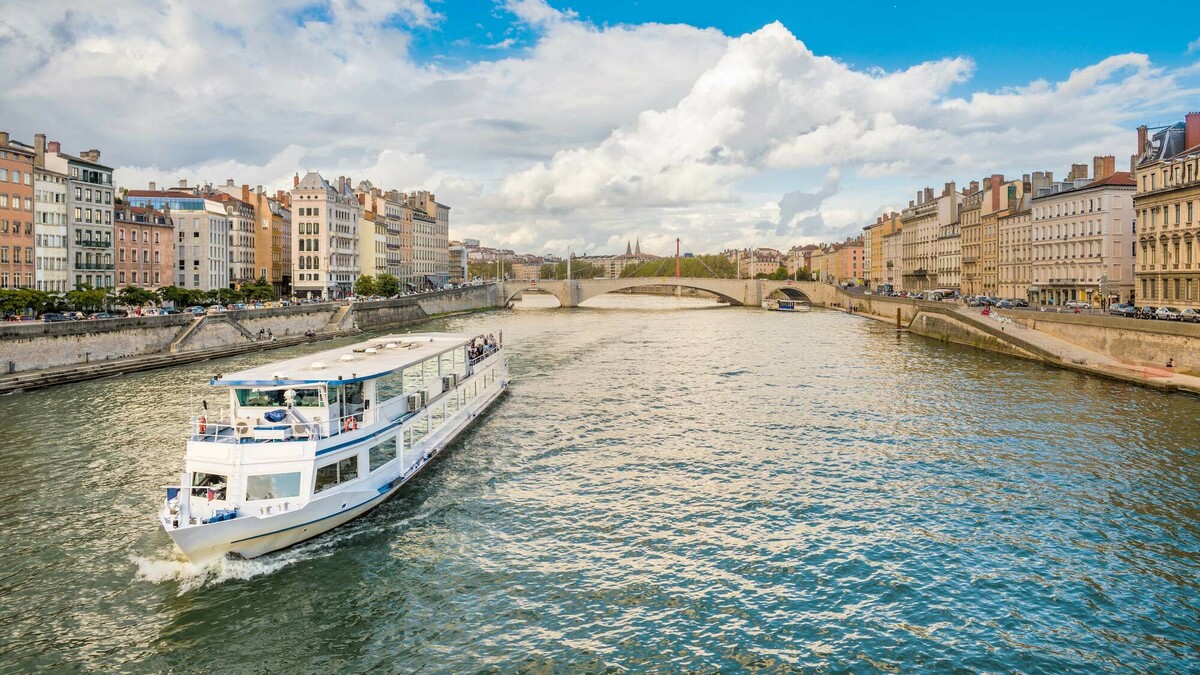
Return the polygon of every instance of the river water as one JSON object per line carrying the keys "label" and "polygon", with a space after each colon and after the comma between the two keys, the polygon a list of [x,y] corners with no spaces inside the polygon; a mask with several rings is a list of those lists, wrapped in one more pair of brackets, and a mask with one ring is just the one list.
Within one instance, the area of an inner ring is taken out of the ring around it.
{"label": "river water", "polygon": [[0,399],[0,671],[87,670],[235,672],[720,670],[1185,672],[1200,663],[1200,424],[1200,402],[897,333],[884,324],[827,310],[795,315],[723,307],[695,299],[605,296],[578,310],[525,308],[437,320],[421,330],[503,331],[515,382],[508,395],[415,484],[363,519],[311,542],[252,561],[225,561],[201,570],[177,561],[154,519],[162,489],[180,471],[188,407],[207,395],[207,376],[329,347],[327,343],[66,386]]}

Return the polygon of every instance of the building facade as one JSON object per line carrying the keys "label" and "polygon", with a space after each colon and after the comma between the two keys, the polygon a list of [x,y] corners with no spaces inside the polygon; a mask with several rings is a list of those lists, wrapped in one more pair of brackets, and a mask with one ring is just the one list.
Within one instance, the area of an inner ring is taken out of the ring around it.
{"label": "building facade", "polygon": [[114,199],[111,167],[100,164],[100,150],[92,149],[73,156],[62,152],[60,142],[46,142],[46,136],[38,134],[35,138],[35,150],[45,168],[67,176],[67,200],[69,284],[74,288],[85,285],[95,288],[113,288],[115,281],[115,264],[113,256],[113,207]]}
{"label": "building facade", "polygon": [[982,236],[981,223],[981,211],[984,191],[979,190],[979,181],[972,181],[959,207],[959,221],[961,256],[961,281],[960,290],[965,295],[977,295],[982,293],[982,282],[979,263]]}
{"label": "building facade", "polygon": [[998,293],[1001,298],[1018,299],[1032,302],[1030,295],[1030,288],[1032,276],[1031,246],[1032,230],[1032,213],[1030,209],[1023,206],[1013,213],[1000,217],[997,224],[999,245],[998,260]]}
{"label": "building facade", "polygon": [[293,245],[293,256],[296,262],[295,294],[300,297],[334,299],[344,297],[352,293],[353,285],[359,275],[358,232],[362,208],[344,176],[339,177],[336,188],[316,172],[308,172],[303,179],[296,175],[290,197],[294,224]]}
{"label": "building facade", "polygon": [[1185,120],[1158,131],[1151,138],[1145,126],[1138,128],[1138,152],[1132,177],[1135,182],[1135,209],[1137,221],[1137,251],[1136,286],[1137,300],[1153,306],[1166,306],[1200,308],[1200,113],[1192,112],[1185,115]]}
{"label": "building facade", "polygon": [[413,230],[413,238],[412,259],[413,271],[409,282],[421,288],[440,287],[449,282],[448,256],[448,229],[449,207],[436,202],[435,195],[426,191],[416,191],[406,194],[406,201],[412,210]]}
{"label": "building facade", "polygon": [[900,212],[903,245],[902,256],[903,289],[910,292],[919,292],[936,288],[937,280],[936,271],[935,248],[938,232],[938,207],[931,188],[927,187],[916,194],[916,200],[910,200],[908,207]]}
{"label": "building facade", "polygon": [[114,209],[115,218],[116,284],[118,288],[130,286],[153,290],[174,283],[176,241],[173,223],[165,212],[146,207],[137,207],[123,203]]}
{"label": "building facade", "polygon": [[181,288],[209,291],[230,287],[229,268],[229,222],[224,204],[202,197],[198,188],[189,188],[183,180],[177,187],[169,190],[159,190],[155,183],[151,183],[148,190],[131,190],[126,193],[125,201],[132,206],[147,207],[164,213],[174,225],[175,251],[174,284]]}
{"label": "building facade", "polygon": [[35,193],[34,198],[35,264],[35,283],[37,290],[55,293],[64,293],[74,288],[69,284],[70,275],[68,263],[67,191],[66,176],[42,167],[35,167],[34,172]]}
{"label": "building facade", "polygon": [[1134,290],[1134,180],[1128,172],[1116,172],[1093,182],[1085,177],[1039,189],[1032,201],[1032,262],[1031,295],[1038,304],[1060,305],[1073,300],[1102,305],[1112,301],[1130,299]]}
{"label": "building facade", "polygon": [[11,141],[7,132],[0,132],[0,289],[36,289],[34,184],[35,154],[32,148],[23,144]]}

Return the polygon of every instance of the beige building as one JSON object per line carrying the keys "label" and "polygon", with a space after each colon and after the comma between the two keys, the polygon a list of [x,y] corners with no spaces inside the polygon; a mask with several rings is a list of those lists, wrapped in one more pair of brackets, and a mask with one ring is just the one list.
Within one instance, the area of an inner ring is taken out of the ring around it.
{"label": "beige building", "polygon": [[963,295],[977,295],[982,293],[982,282],[979,263],[981,244],[981,208],[984,194],[978,181],[972,181],[967,189],[959,208],[959,221],[961,257],[961,282],[960,289]]}
{"label": "beige building", "polygon": [[257,218],[255,206],[249,199],[242,199],[243,196],[250,198],[248,189],[235,185],[233,179],[228,179],[225,185],[205,190],[207,198],[220,204],[225,211],[229,227],[227,252],[229,265],[230,285],[235,288],[258,280],[260,276],[256,260],[256,226]]}
{"label": "beige building", "polygon": [[999,219],[1018,209],[1025,192],[1025,186],[1022,180],[1005,181],[1002,175],[994,174],[985,183],[980,213],[980,241],[978,269],[983,294],[995,296],[999,293]]}
{"label": "beige building", "polygon": [[903,232],[901,222],[898,213],[892,213],[889,217],[884,219],[883,230],[881,237],[882,241],[883,272],[882,283],[891,284],[895,293],[904,290],[902,273],[903,265]]}
{"label": "beige building", "polygon": [[291,193],[294,232],[293,239],[293,255],[296,261],[295,295],[303,297],[333,299],[349,296],[360,272],[358,240],[362,208],[352,190],[347,178],[339,177],[336,186],[329,183],[316,172],[308,172],[303,179],[296,175]]}
{"label": "beige building", "polygon": [[1134,271],[1133,196],[1135,192],[1134,181],[1128,172],[1115,172],[1115,159],[1097,157],[1096,166],[1102,178],[1089,181],[1084,170],[1074,167],[1068,181],[1040,188],[1032,201],[1032,253],[1031,296],[1040,304],[1061,305],[1068,301],[1082,301],[1100,305],[1113,301],[1129,299],[1133,291]]}
{"label": "beige building", "polygon": [[1138,151],[1133,178],[1135,182],[1135,208],[1138,226],[1136,284],[1137,302],[1152,305],[1200,308],[1200,113],[1187,113],[1184,121],[1158,131],[1150,138],[1146,126],[1138,128]]}
{"label": "beige building", "polygon": [[42,167],[34,167],[34,185],[35,277],[35,289],[55,293],[64,293],[74,288],[69,282],[70,275],[68,261],[67,191],[66,176]]}
{"label": "beige building", "polygon": [[998,295],[1002,298],[1029,300],[1032,269],[1031,256],[1032,219],[1030,209],[1025,206],[1023,201],[1022,205],[1013,213],[998,218],[998,238],[999,242],[998,263]]}
{"label": "beige building", "polygon": [[38,134],[35,138],[34,150],[37,156],[37,165],[67,177],[68,262],[69,270],[68,285],[72,288],[85,284],[98,288],[113,288],[115,283],[115,263],[113,253],[113,207],[114,199],[111,167],[100,164],[100,150],[91,149],[74,156],[62,152],[60,142],[47,142],[44,135]]}
{"label": "beige building", "polygon": [[125,200],[133,206],[146,207],[165,212],[175,225],[175,275],[174,284],[180,287],[207,291],[229,287],[229,222],[224,205],[201,195],[201,190],[188,187],[184,180],[176,188],[160,191],[152,181],[148,190],[130,190],[125,193]]}
{"label": "beige building", "polygon": [[[939,277],[939,269],[943,264],[940,257],[943,251],[950,248],[958,249],[960,245],[954,227],[948,227],[958,222],[958,206],[962,198],[954,183],[945,183],[942,194],[935,198],[933,188],[924,187],[900,214],[902,237],[902,290],[917,292],[945,287]],[[959,255],[955,249],[946,261],[953,264]]]}
{"label": "beige building", "polygon": [[958,220],[958,207],[956,202],[953,208],[952,218],[951,222],[939,222],[938,236],[936,242],[937,287],[940,289],[961,290],[961,239],[960,224]]}
{"label": "beige building", "polygon": [[413,268],[410,283],[422,288],[441,287],[449,282],[449,249],[448,226],[449,207],[437,202],[434,194],[424,191],[417,191],[406,194],[406,201],[412,210],[413,234],[412,264]]}

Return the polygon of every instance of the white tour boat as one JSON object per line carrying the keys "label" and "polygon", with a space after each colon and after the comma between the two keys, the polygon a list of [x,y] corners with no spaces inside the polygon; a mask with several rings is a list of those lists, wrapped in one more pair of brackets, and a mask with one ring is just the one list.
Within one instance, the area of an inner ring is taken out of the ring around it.
{"label": "white tour boat", "polygon": [[207,411],[193,418],[181,484],[168,487],[159,520],[180,551],[194,564],[229,555],[251,558],[315,537],[374,508],[406,484],[508,388],[509,378],[500,340],[437,332],[389,336],[213,378],[212,386],[229,388],[229,417],[219,420]]}
{"label": "white tour boat", "polygon": [[801,300],[781,299],[776,299],[770,298],[763,301],[763,308],[773,311],[796,312],[807,312],[811,310],[811,306],[806,302]]}

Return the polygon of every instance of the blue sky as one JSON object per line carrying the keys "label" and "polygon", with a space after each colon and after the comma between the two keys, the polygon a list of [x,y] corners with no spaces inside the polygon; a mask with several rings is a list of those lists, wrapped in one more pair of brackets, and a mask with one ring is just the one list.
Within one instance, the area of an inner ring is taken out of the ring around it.
{"label": "blue sky", "polygon": [[73,151],[99,147],[122,186],[233,181],[287,190],[295,173],[311,170],[400,190],[429,189],[452,208],[451,234],[525,252],[615,252],[637,236],[647,251],[670,250],[677,236],[694,252],[755,245],[782,247],[853,236],[882,212],[903,208],[916,191],[954,180],[960,186],[994,173],[1066,172],[1071,164],[1110,154],[1127,167],[1138,124],[1169,124],[1200,106],[1200,11],[1193,2],[1143,8],[1129,3],[825,3],[591,0],[276,0],[272,2],[132,0],[79,3],[21,1],[21,10],[0,13],[0,58],[9,77],[0,91],[2,129],[27,142],[41,132]]}
{"label": "blue sky", "polygon": [[[1200,39],[1200,4],[1185,2],[1162,4],[1162,10],[1140,14],[1134,2],[959,3],[921,2],[784,2],[763,0],[658,2],[647,0],[552,0],[555,9],[576,11],[580,18],[598,26],[617,24],[676,23],[715,28],[730,36],[750,33],[777,19],[817,54],[833,56],[857,68],[899,69],[924,61],[967,55],[977,64],[971,87],[992,89],[1025,84],[1037,78],[1062,79],[1073,70],[1121,52],[1146,52],[1157,65],[1176,66],[1194,61],[1188,45]],[[513,25],[511,14],[490,0],[450,1],[431,5],[444,19],[436,26],[414,31],[412,51],[417,60],[459,63],[506,58],[536,43],[538,32],[527,26]],[[494,48],[508,38],[515,41],[510,49]]]}

